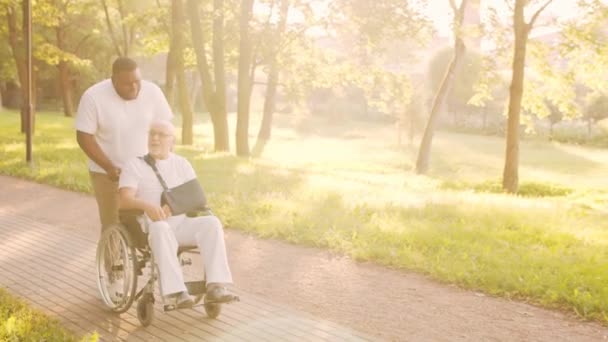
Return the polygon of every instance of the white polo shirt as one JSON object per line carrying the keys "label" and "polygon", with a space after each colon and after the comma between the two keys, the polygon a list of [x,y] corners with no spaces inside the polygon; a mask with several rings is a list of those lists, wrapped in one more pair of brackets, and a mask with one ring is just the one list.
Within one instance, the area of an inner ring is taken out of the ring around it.
{"label": "white polo shirt", "polygon": [[[107,79],[96,84],[87,89],[80,100],[75,125],[76,130],[93,135],[102,150],[114,165],[122,168],[127,161],[135,157],[145,155],[148,151],[148,131],[152,122],[156,120],[171,120],[173,115],[164,95],[158,86],[151,82],[142,80],[140,92],[135,100],[125,100],[117,94],[112,84],[111,79]],[[89,170],[95,172],[106,173],[101,167],[89,159]]]}
{"label": "white polo shirt", "polygon": [[[142,158],[133,158],[126,163],[121,173],[119,181],[119,188],[132,188],[136,190],[135,197],[157,206],[161,206],[161,195],[164,190],[153,169]],[[195,172],[189,161],[182,157],[171,152],[166,160],[157,160],[155,164],[161,176],[169,188],[173,188],[196,178]],[[178,226],[185,218],[185,214],[173,216],[167,220],[172,227]]]}
{"label": "white polo shirt", "polygon": [[[161,202],[161,195],[164,189],[161,184],[151,166],[146,163],[143,159],[136,157],[126,162],[120,176],[119,184],[119,188],[132,188],[136,190],[135,198],[136,197],[154,205],[160,206]],[[157,160],[155,165],[160,173],[168,188],[173,188],[196,178],[195,172],[192,166],[186,158],[170,152],[168,158],[163,160]]]}

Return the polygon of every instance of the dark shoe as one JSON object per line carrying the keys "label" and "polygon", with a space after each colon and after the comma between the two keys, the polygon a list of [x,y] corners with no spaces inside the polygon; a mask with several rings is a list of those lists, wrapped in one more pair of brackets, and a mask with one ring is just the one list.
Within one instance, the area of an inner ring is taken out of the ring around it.
{"label": "dark shoe", "polygon": [[206,290],[205,303],[223,303],[230,302],[236,299],[236,296],[228,292],[228,290],[223,286],[212,286]]}

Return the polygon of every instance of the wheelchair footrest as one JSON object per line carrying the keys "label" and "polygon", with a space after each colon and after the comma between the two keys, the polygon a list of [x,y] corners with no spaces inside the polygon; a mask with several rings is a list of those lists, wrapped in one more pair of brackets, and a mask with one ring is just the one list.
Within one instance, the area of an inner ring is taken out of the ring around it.
{"label": "wheelchair footrest", "polygon": [[190,295],[194,295],[205,294],[206,292],[206,283],[203,279],[203,281],[197,281],[185,282],[188,292]]}
{"label": "wheelchair footrest", "polygon": [[169,305],[164,305],[163,309],[164,311],[165,312],[172,311],[177,309],[177,306],[173,304],[167,304]]}
{"label": "wheelchair footrest", "polygon": [[205,299],[204,302],[204,304],[226,304],[236,302],[240,302],[240,300],[239,296],[235,295],[231,295],[231,298],[223,300],[209,300]]}

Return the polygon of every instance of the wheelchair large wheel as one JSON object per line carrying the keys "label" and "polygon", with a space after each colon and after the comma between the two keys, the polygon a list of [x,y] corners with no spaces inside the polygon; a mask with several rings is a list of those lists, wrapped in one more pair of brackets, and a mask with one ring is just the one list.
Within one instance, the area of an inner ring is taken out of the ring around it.
{"label": "wheelchair large wheel", "polygon": [[133,303],[137,287],[137,257],[135,248],[131,242],[131,238],[128,232],[124,226],[119,224],[106,228],[102,234],[97,247],[96,261],[97,265],[97,283],[101,298],[110,311],[121,313],[127,311]]}

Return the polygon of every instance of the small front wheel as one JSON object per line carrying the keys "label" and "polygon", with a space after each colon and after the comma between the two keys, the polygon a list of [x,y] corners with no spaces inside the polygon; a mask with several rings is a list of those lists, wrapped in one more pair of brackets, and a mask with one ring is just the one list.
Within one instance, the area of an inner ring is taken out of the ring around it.
{"label": "small front wheel", "polygon": [[140,322],[142,326],[146,327],[150,325],[154,317],[154,301],[152,295],[145,295],[138,301],[137,308],[137,317]]}
{"label": "small front wheel", "polygon": [[221,312],[221,304],[207,303],[205,303],[204,306],[206,312],[209,318],[210,318],[214,319],[218,317]]}

